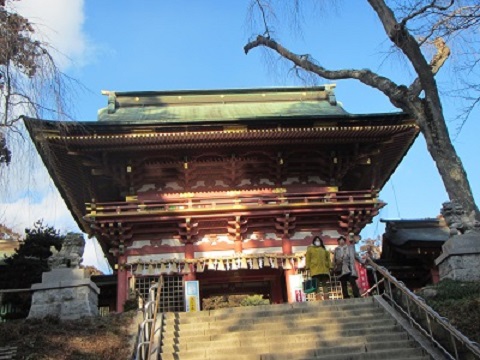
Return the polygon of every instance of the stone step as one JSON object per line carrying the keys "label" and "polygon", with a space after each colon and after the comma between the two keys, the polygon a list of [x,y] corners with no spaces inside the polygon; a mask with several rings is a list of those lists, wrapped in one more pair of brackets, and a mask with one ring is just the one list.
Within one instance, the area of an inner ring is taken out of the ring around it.
{"label": "stone step", "polygon": [[17,347],[7,346],[5,347],[0,347],[0,360],[12,360],[15,358],[17,351]]}
{"label": "stone step", "polygon": [[270,318],[270,321],[261,321],[237,319],[238,321],[225,323],[220,322],[206,323],[201,323],[196,326],[192,324],[178,326],[171,324],[164,324],[163,328],[166,333],[175,333],[181,335],[193,335],[200,334],[209,335],[226,332],[244,331],[253,330],[288,329],[305,327],[316,325],[326,327],[332,324],[341,327],[369,323],[376,324],[383,321],[394,324],[396,321],[384,314],[380,315],[363,315],[352,317],[346,317],[322,319],[310,318],[303,319],[275,317]]}
{"label": "stone step", "polygon": [[338,336],[338,334],[334,333],[327,337],[318,335],[313,333],[309,336],[302,336],[295,338],[283,335],[264,338],[256,337],[243,337],[239,334],[238,338],[221,339],[214,341],[207,340],[203,341],[191,341],[183,343],[177,343],[169,342],[162,346],[162,352],[179,352],[201,348],[203,349],[236,347],[239,350],[247,349],[256,341],[261,341],[261,344],[271,347],[277,350],[288,350],[294,347],[301,347],[306,348],[309,344],[313,344],[316,348],[340,346],[346,342],[349,344],[360,344],[382,342],[409,341],[407,334],[401,333],[392,333],[388,334],[380,333],[373,335],[356,335],[348,337]]}
{"label": "stone step", "polygon": [[370,307],[366,308],[354,308],[346,310],[328,309],[326,312],[323,308],[322,311],[292,313],[294,312],[273,313],[261,312],[233,314],[231,316],[225,317],[213,316],[203,318],[200,322],[198,318],[186,319],[181,322],[172,317],[164,317],[163,320],[164,325],[170,325],[181,326],[182,328],[195,327],[201,326],[205,328],[207,324],[225,324],[236,323],[240,321],[253,323],[270,322],[274,319],[279,318],[286,320],[293,319],[316,319],[321,320],[336,319],[368,315],[381,316],[386,313],[382,309],[374,307]]}
{"label": "stone step", "polygon": [[[299,354],[281,354],[277,353],[273,354],[263,354],[260,356],[255,357],[255,359],[268,360],[316,360],[320,359],[325,360],[388,360],[392,359],[399,360],[431,360],[429,356],[423,355],[423,350],[419,348],[411,348],[407,349],[394,349],[379,351],[368,352],[338,353],[335,352],[329,355],[299,356]],[[219,360],[222,358],[216,358],[210,357],[209,360]]]}
{"label": "stone step", "polygon": [[340,337],[362,336],[401,333],[403,329],[398,325],[386,325],[382,324],[382,326],[374,327],[368,327],[356,329],[349,328],[340,330],[332,328],[322,333],[319,332],[317,327],[304,328],[293,331],[277,330],[275,329],[271,331],[251,331],[232,333],[228,333],[213,335],[205,335],[185,337],[177,337],[166,334],[164,334],[162,343],[166,345],[170,343],[177,344],[211,341],[218,341],[229,340],[234,341],[240,338],[245,341],[249,340],[253,341],[260,338],[264,339],[270,337],[281,337],[285,338],[286,335],[297,335],[303,338],[307,338],[310,336],[319,334],[326,338],[331,338],[335,336]]}
{"label": "stone step", "polygon": [[[271,360],[316,360],[320,359],[325,360],[391,360],[389,359],[401,360],[410,359],[408,360],[419,359],[426,360],[430,358],[424,355],[422,349],[418,348],[392,348],[388,350],[376,351],[348,352],[348,347],[343,347],[343,349],[335,348],[331,349],[331,354],[324,354],[317,352],[312,353],[310,351],[306,354],[301,352],[285,354],[286,353],[279,353],[263,354],[260,356],[253,357],[250,359]],[[203,359],[218,360],[223,359],[220,357],[209,357]],[[177,359],[189,359],[182,356]]]}
{"label": "stone step", "polygon": [[[422,349],[414,347],[415,343],[411,341],[396,341],[387,343],[358,344],[329,347],[313,348],[311,343],[308,348],[293,348],[283,351],[274,347],[265,347],[261,344],[253,344],[248,348],[242,349],[241,352],[245,359],[280,360],[323,359],[328,359],[332,356],[332,359],[342,359],[340,358],[357,359],[395,359],[404,358],[410,356],[423,356]],[[162,360],[177,359],[216,359],[220,360],[225,358],[227,353],[230,360],[230,354],[236,354],[239,350],[233,346],[228,348],[208,349],[200,349],[181,352],[164,352],[162,355]],[[369,356],[364,357],[365,353]]]}
{"label": "stone step", "polygon": [[173,359],[224,360],[298,360],[321,359],[340,360],[395,359],[426,360],[430,358],[415,340],[411,338],[392,316],[391,316],[371,298],[366,299],[332,300],[325,301],[240,308],[232,308],[193,313],[164,313],[161,351],[163,360]]}
{"label": "stone step", "polygon": [[264,316],[271,316],[272,313],[293,314],[313,312],[324,312],[337,310],[346,311],[350,309],[355,309],[367,307],[378,308],[378,305],[374,303],[371,298],[364,299],[355,299],[333,300],[287,304],[265,305],[259,306],[243,307],[229,308],[206,311],[174,313],[164,313],[165,319],[176,318],[178,323],[197,322],[199,318],[213,317],[217,319],[227,318],[231,316],[249,316],[253,317]]}
{"label": "stone step", "polygon": [[198,329],[190,328],[186,329],[167,326],[163,327],[163,334],[164,338],[169,338],[173,337],[182,338],[189,338],[204,335],[209,335],[213,337],[224,336],[228,334],[233,334],[237,332],[242,332],[247,333],[251,331],[266,334],[284,334],[289,332],[305,330],[319,332],[328,332],[333,330],[337,331],[350,330],[355,330],[371,328],[378,326],[396,325],[396,320],[386,317],[358,317],[354,318],[341,319],[337,322],[329,322],[319,323],[314,320],[307,320],[289,323],[282,322],[278,322],[254,324],[241,324],[224,327],[218,327],[210,329],[202,329],[199,325]]}

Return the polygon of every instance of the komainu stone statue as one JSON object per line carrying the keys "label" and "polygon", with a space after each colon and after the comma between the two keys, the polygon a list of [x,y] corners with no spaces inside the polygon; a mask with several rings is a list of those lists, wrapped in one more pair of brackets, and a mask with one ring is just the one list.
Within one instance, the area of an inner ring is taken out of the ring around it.
{"label": "komainu stone statue", "polygon": [[68,233],[63,241],[61,250],[51,256],[48,260],[48,264],[50,269],[59,268],[78,268],[83,260],[82,256],[83,256],[85,245],[85,241],[82,234]]}
{"label": "komainu stone statue", "polygon": [[459,203],[452,202],[447,202],[443,204],[441,212],[450,230],[450,238],[442,245],[442,253],[435,261],[439,269],[440,280],[447,279],[465,281],[480,281],[480,268],[478,265],[480,262],[480,222],[475,219],[474,214],[467,214]]}
{"label": "komainu stone statue", "polygon": [[30,309],[29,318],[43,318],[47,316],[54,316],[63,319],[75,319],[87,316],[94,316],[98,315],[98,295],[100,291],[96,284],[92,282],[86,270],[80,268],[85,245],[83,234],[68,233],[66,236],[60,251],[52,255],[48,260],[51,270],[42,274],[42,282],[37,284],[33,284],[31,288],[33,293],[32,298],[32,304]]}
{"label": "komainu stone statue", "polygon": [[461,205],[455,202],[444,202],[441,211],[441,213],[450,229],[450,236],[464,234],[470,231],[480,231],[480,222],[475,219],[474,214],[470,215],[466,214],[466,213]]}

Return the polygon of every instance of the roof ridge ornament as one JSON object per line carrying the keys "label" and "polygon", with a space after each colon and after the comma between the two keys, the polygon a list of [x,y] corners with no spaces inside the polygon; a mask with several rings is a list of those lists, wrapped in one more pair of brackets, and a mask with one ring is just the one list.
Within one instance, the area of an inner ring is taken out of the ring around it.
{"label": "roof ridge ornament", "polygon": [[336,97],[334,93],[334,89],[336,88],[336,84],[325,84],[324,87],[327,94],[327,98],[330,105],[335,106],[337,105],[337,102]]}
{"label": "roof ridge ornament", "polygon": [[114,91],[102,90],[101,93],[103,95],[107,95],[108,97],[108,101],[107,110],[108,114],[112,114],[115,113],[116,109],[116,94]]}

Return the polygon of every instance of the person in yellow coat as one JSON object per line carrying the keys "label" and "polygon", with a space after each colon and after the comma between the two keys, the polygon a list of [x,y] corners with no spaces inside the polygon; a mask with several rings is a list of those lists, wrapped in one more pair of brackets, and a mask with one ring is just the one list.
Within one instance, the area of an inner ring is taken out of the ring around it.
{"label": "person in yellow coat", "polygon": [[306,257],[306,269],[310,271],[311,277],[317,279],[318,288],[323,287],[324,293],[326,296],[327,292],[326,285],[330,278],[329,273],[330,275],[331,262],[330,253],[325,247],[323,241],[320,237],[316,236],[312,241],[312,245],[307,248]]}

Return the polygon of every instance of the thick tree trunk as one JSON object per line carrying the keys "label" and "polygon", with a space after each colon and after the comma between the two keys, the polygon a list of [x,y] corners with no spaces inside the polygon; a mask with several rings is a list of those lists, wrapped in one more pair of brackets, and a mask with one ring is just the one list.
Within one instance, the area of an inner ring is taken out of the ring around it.
{"label": "thick tree trunk", "polygon": [[450,200],[460,203],[468,215],[480,221],[480,212],[475,202],[465,169],[451,142],[444,118],[442,112],[435,107],[432,112],[431,104],[427,100],[423,100],[413,111],[409,111],[415,118],[426,141],[427,148],[435,163],[441,177]]}
{"label": "thick tree trunk", "polygon": [[[480,220],[479,210],[475,203],[473,195],[464,167],[453,146],[447,129],[435,76],[441,66],[448,57],[450,52],[441,39],[436,43],[438,53],[431,63],[427,62],[416,39],[409,33],[404,22],[399,23],[395,17],[393,11],[389,8],[384,0],[367,0],[378,16],[384,27],[386,33],[390,39],[407,57],[417,73],[418,77],[410,87],[408,97],[401,108],[415,117],[426,140],[428,150],[435,162],[451,201],[456,201],[461,204],[468,215],[473,216]],[[421,102],[421,106],[413,106],[417,109],[412,111],[411,104]],[[421,89],[425,94],[424,99],[419,99]]]}

